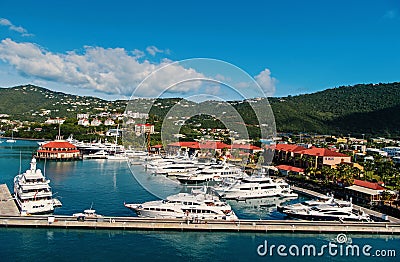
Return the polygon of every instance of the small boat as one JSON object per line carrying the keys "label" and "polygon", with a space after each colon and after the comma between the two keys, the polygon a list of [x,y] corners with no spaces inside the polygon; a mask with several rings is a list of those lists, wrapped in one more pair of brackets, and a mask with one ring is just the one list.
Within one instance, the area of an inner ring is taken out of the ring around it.
{"label": "small boat", "polygon": [[8,139],[4,142],[9,143],[16,143],[16,141],[13,137],[13,132],[12,130],[12,135],[11,139]]}
{"label": "small boat", "polygon": [[83,159],[107,159],[107,158],[109,155],[106,151],[102,150],[91,154],[83,155]]}
{"label": "small boat", "polygon": [[91,209],[87,209],[80,213],[74,213],[73,216],[79,218],[99,218],[103,217],[103,216],[96,213],[94,209],[90,208]]}
{"label": "small boat", "polygon": [[115,154],[111,155],[107,155],[106,158],[107,160],[111,160],[126,161],[129,159],[125,154]]}

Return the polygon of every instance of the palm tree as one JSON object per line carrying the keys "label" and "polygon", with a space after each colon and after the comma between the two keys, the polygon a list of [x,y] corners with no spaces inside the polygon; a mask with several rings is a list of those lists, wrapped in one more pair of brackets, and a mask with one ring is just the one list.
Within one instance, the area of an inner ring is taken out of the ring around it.
{"label": "palm tree", "polygon": [[351,166],[344,164],[339,164],[338,167],[338,175],[340,180],[342,181],[343,185],[349,185],[353,184],[354,178],[353,169]]}
{"label": "palm tree", "polygon": [[366,160],[364,163],[364,175],[365,173],[364,179],[367,180],[368,180],[368,174],[370,178],[372,178],[373,172],[375,169],[375,164],[374,162],[370,160]]}

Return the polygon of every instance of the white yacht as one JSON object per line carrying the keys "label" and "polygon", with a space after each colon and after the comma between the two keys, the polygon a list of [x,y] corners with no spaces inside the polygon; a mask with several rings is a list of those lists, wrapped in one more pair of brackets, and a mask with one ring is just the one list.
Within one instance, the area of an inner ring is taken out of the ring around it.
{"label": "white yacht", "polygon": [[108,154],[106,157],[107,160],[111,160],[126,161],[129,159],[127,155],[126,157],[126,155],[121,153],[122,154]]}
{"label": "white yacht", "polygon": [[241,179],[247,175],[241,170],[241,169],[231,165],[225,164],[215,164],[213,165],[205,166],[199,170],[194,172],[189,173],[185,176],[178,176],[177,178],[181,183],[186,184],[199,184],[209,182],[214,182],[218,183],[223,181],[225,179],[232,178],[237,179]]}
{"label": "white yacht", "polygon": [[97,152],[85,155],[83,155],[83,159],[107,159],[109,155],[106,151],[102,150],[98,151]]}
{"label": "white yacht", "polygon": [[293,193],[290,188],[290,185],[283,180],[273,180],[271,177],[263,175],[252,175],[236,181],[236,183],[212,187],[213,191],[217,193],[221,197],[227,199],[245,200],[246,199],[257,198],[272,197],[277,196],[284,197],[288,195],[291,197],[297,197],[297,194]]}
{"label": "white yacht", "polygon": [[352,205],[348,201],[344,201],[336,199],[335,199],[333,195],[329,195],[323,196],[321,196],[316,199],[309,200],[289,205],[284,205],[278,206],[278,211],[282,212],[285,210],[299,210],[308,209],[313,207],[317,207],[323,205],[339,205],[344,208],[346,207],[350,210],[352,209]]}
{"label": "white yacht", "polygon": [[342,221],[370,221],[370,217],[361,210],[354,210],[351,204],[341,205],[335,202],[331,204],[323,204],[316,206],[309,207],[301,209],[283,209],[282,213],[283,213],[290,217],[308,220],[314,220],[333,221],[337,220]]}
{"label": "white yacht", "polygon": [[8,139],[4,142],[9,143],[16,143],[16,141],[13,137],[13,132],[12,130],[12,135],[11,139]]}
{"label": "white yacht", "polygon": [[186,161],[184,162],[178,161],[169,164],[163,165],[155,170],[154,173],[158,175],[175,176],[179,176],[184,175],[190,172],[192,172],[198,169],[200,167],[193,161]]}
{"label": "white yacht", "polygon": [[196,194],[180,193],[178,194],[169,196],[164,200],[152,201],[140,204],[123,204],[128,208],[136,212],[138,216],[142,217],[157,218],[163,218],[167,219],[171,218],[194,219],[210,220],[214,219],[227,220],[236,220],[238,219],[231,207],[228,203],[220,201],[219,198],[213,195],[202,193]]}
{"label": "white yacht", "polygon": [[49,186],[50,180],[46,179],[41,170],[36,168],[36,160],[37,159],[33,158],[30,164],[30,169],[25,172],[25,173],[17,175],[14,179],[14,188],[15,200],[22,214],[43,214],[52,213],[55,207],[61,206],[61,202],[53,197],[50,185]]}
{"label": "white yacht", "polygon": [[348,201],[335,199],[333,195],[326,195],[328,196],[323,196],[316,200],[311,200],[284,206],[279,206],[277,210],[283,213],[290,217],[303,219],[310,220],[327,220],[356,221],[370,221],[369,216],[360,210],[355,210],[351,201],[352,200]]}

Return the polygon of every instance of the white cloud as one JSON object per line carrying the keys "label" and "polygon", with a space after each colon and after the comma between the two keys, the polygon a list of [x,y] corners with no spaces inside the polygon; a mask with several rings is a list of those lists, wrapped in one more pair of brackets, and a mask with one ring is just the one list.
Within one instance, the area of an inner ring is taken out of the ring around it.
{"label": "white cloud", "polygon": [[384,18],[389,19],[394,19],[398,18],[398,14],[397,10],[393,9],[394,10],[389,10],[384,14]]}
{"label": "white cloud", "polygon": [[157,53],[161,53],[170,54],[170,50],[169,49],[163,50],[160,49],[155,46],[148,46],[146,49],[146,50],[151,56],[155,56]]}
{"label": "white cloud", "polygon": [[[209,79],[203,73],[192,68],[189,63],[186,67],[183,63],[175,63],[168,59],[164,59],[157,63],[153,63],[143,58],[145,53],[140,50],[128,51],[123,48],[109,48],[85,46],[82,52],[71,51],[64,53],[55,53],[47,50],[31,42],[16,42],[8,38],[0,41],[0,60],[12,66],[22,75],[30,77],[35,81],[45,81],[62,84],[72,87],[84,88],[108,94],[130,96],[136,88],[134,95],[140,97],[156,97],[165,92],[172,93],[184,96],[200,93],[212,94],[221,93],[222,88],[202,88],[201,79]],[[270,70],[266,69],[255,78],[267,96],[271,96],[275,91],[276,78],[271,77]],[[254,83],[243,81],[231,86],[244,90],[244,94],[251,93],[249,86],[253,87]],[[217,79],[232,82],[229,75],[217,74]],[[261,96],[256,91],[253,96]],[[8,22],[1,19],[2,24]]]}
{"label": "white cloud", "polygon": [[275,85],[277,81],[275,78],[271,77],[271,73],[269,69],[266,69],[264,70],[254,77],[255,79],[262,89],[267,97],[272,96],[275,92]]}
{"label": "white cloud", "polygon": [[9,20],[4,18],[0,18],[0,24],[1,26],[5,26],[9,28],[9,30],[11,30],[19,33],[23,36],[33,36],[33,34],[28,33],[28,31],[24,28],[20,26],[16,26],[12,24]]}
{"label": "white cloud", "polygon": [[[158,64],[153,64],[146,60],[139,62],[136,56],[129,55],[129,52],[122,48],[108,48],[85,46],[83,54],[79,54],[74,51],[67,52],[66,54],[54,53],[48,51],[35,44],[27,42],[21,43],[16,42],[10,39],[5,39],[0,42],[0,59],[13,66],[21,73],[38,79],[68,84],[74,86],[87,88],[106,93],[125,95],[130,96],[139,83],[145,79],[148,75],[157,69],[170,63],[170,60],[165,60]],[[188,78],[202,77],[202,75],[194,70],[185,68],[179,65],[173,65],[154,75],[151,80],[146,82],[146,88],[142,88],[134,95],[147,96],[154,95],[156,96],[163,92],[166,86],[172,85],[181,79]],[[194,82],[189,82],[174,86],[168,91],[173,92],[184,92],[198,88],[198,84]]]}
{"label": "white cloud", "polygon": [[141,58],[145,56],[145,53],[143,51],[136,49],[132,51],[132,54],[137,58]]}

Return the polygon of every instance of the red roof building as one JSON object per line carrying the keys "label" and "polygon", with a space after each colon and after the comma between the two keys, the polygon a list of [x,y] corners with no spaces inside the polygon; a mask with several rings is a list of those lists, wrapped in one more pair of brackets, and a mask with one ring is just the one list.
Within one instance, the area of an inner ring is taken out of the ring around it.
{"label": "red roof building", "polygon": [[385,190],[385,188],[380,185],[378,184],[380,183],[375,183],[367,181],[361,180],[359,180],[355,179],[353,183],[355,185],[374,190]]}
{"label": "red roof building", "polygon": [[76,160],[81,159],[81,155],[79,150],[72,144],[66,141],[60,140],[56,140],[47,143],[41,146],[37,151],[36,155],[38,159],[59,160]]}
{"label": "red roof building", "polygon": [[246,151],[251,153],[258,152],[262,152],[263,150],[262,148],[249,144],[231,144],[233,145],[229,147],[232,149],[238,149]]}
{"label": "red roof building", "polygon": [[312,147],[308,149],[297,145],[289,144],[277,144],[275,147],[275,156],[278,161],[290,162],[290,158],[294,159],[294,158],[303,159],[294,164],[301,166],[305,166],[304,156],[315,157],[315,159],[313,162],[316,168],[320,167],[320,168],[324,165],[330,166],[334,166],[343,163],[351,163],[351,157],[347,155],[324,148]]}
{"label": "red roof building", "polygon": [[298,153],[311,156],[315,156],[330,157],[347,157],[349,156],[338,152],[337,152],[324,148],[310,147],[312,148],[301,150],[295,151]]}
{"label": "red roof building", "polygon": [[302,168],[292,166],[288,165],[280,165],[276,166],[277,169],[282,172],[283,171],[285,173],[292,172],[300,174],[303,174],[304,173],[304,169]]}
{"label": "red roof building", "polygon": [[372,203],[381,201],[381,194],[387,189],[376,183],[360,180],[355,179],[352,186],[346,187],[346,191],[351,197],[356,198],[358,202],[368,203]]}

